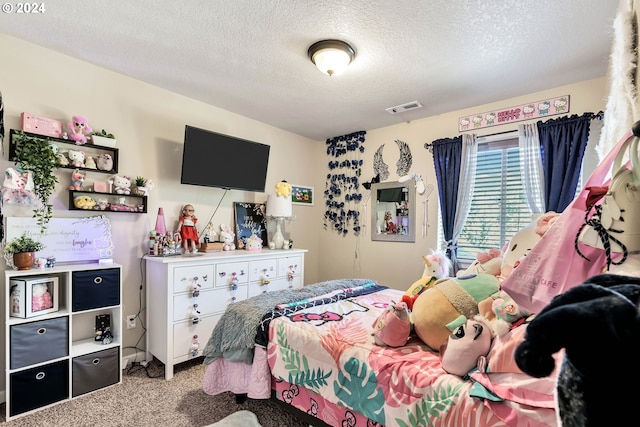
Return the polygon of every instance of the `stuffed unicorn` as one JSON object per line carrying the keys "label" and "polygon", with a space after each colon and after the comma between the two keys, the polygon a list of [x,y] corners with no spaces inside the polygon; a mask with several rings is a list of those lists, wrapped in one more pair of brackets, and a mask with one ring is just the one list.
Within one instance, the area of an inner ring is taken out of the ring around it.
{"label": "stuffed unicorn", "polygon": [[436,251],[429,255],[423,256],[425,267],[421,278],[413,283],[405,293],[401,300],[406,303],[409,309],[412,309],[413,303],[420,294],[433,286],[438,279],[448,277],[451,269],[452,263],[443,252]]}

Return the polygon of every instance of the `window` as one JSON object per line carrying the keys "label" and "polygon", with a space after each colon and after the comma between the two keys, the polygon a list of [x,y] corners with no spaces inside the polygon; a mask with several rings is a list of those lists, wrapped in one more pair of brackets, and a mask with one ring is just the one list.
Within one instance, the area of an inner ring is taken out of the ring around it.
{"label": "window", "polygon": [[502,249],[506,242],[520,229],[531,222],[531,215],[527,205],[521,180],[518,141],[516,137],[505,140],[478,144],[477,164],[474,193],[469,214],[464,227],[458,241],[458,260],[474,260],[478,253],[493,248]]}

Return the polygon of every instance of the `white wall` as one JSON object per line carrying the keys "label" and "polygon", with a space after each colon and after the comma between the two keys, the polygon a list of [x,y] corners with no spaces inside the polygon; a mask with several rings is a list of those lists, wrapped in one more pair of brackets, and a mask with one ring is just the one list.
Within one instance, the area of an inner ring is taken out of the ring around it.
{"label": "white wall", "polygon": [[[185,203],[193,203],[201,221],[208,221],[224,190],[181,185],[179,181],[184,125],[188,124],[272,145],[266,192],[270,192],[282,178],[294,184],[314,186],[316,199],[314,206],[294,206],[295,221],[285,224],[285,236],[293,239],[296,247],[308,249],[305,270],[305,283],[344,277],[368,277],[395,288],[405,289],[422,274],[422,255],[436,247],[438,197],[435,191],[429,199],[429,217],[431,226],[425,239],[420,232],[423,198],[418,198],[416,243],[371,242],[370,217],[362,218],[368,232],[357,237],[350,233],[344,237],[323,229],[325,178],[328,172],[325,141],[314,141],[176,94],[4,35],[0,35],[0,50],[3,54],[0,80],[5,109],[5,126],[7,136],[11,128],[20,129],[20,112],[29,112],[66,122],[75,114],[85,115],[93,127],[106,129],[117,136],[120,153],[119,172],[126,175],[151,177],[157,185],[150,195],[148,214],[105,213],[111,220],[116,261],[124,266],[124,315],[137,312],[139,304],[139,289],[143,281],[141,257],[146,253],[147,232],[154,227],[157,209],[162,206],[170,228],[175,226],[180,206]],[[439,138],[457,136],[457,119],[462,116],[567,94],[571,96],[571,114],[604,110],[606,80],[602,78],[498,102],[380,129],[367,130],[362,181],[373,177],[372,158],[377,148],[385,143],[385,162],[394,165],[398,155],[394,140],[399,139],[409,144],[413,155],[412,171],[422,174],[426,182],[436,186],[431,155],[422,145]],[[263,202],[267,194],[231,191],[225,197],[213,221],[217,225],[221,223],[233,224],[233,201]],[[67,210],[70,169],[57,172],[59,181],[53,201],[55,217],[83,217],[83,212]],[[125,331],[124,345],[134,345],[143,331],[139,328]],[[30,209],[5,206],[3,214],[7,216],[30,216]],[[514,124],[484,129],[479,135],[514,129]],[[8,143],[6,139],[0,169],[13,165],[7,161]],[[90,172],[86,182],[105,178]],[[234,159],[212,159],[212,168],[217,163]],[[396,180],[395,168],[390,168],[390,180]],[[366,215],[372,214],[369,202]],[[242,165],[238,164],[238,173],[242,173]]]}

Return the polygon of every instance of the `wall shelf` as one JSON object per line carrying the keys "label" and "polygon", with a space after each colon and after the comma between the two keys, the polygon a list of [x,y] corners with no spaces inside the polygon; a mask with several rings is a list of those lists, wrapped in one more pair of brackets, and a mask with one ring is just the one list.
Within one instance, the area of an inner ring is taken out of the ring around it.
{"label": "wall shelf", "polygon": [[[69,190],[69,210],[76,210],[106,212],[144,213],[147,213],[147,196],[134,195],[134,194],[127,195],[114,193],[106,193],[89,191],[75,190]],[[89,208],[76,207],[75,201],[76,197],[84,197],[92,198],[95,204],[89,202]],[[119,202],[119,199],[124,198],[124,203]],[[106,204],[98,202],[101,200],[106,201]]]}
{"label": "wall shelf", "polygon": [[55,145],[60,153],[67,153],[70,149],[84,151],[86,156],[90,156],[95,159],[102,154],[108,154],[112,157],[113,167],[109,170],[98,169],[83,167],[77,167],[70,164],[64,166],[60,164],[59,168],[64,169],[76,169],[100,173],[111,174],[116,174],[118,171],[118,156],[119,150],[115,148],[87,143],[83,145],[78,145],[71,141],[66,139],[47,136],[11,129],[10,134],[9,160],[14,161],[18,140],[21,133],[28,137],[36,138],[48,141],[51,145]]}

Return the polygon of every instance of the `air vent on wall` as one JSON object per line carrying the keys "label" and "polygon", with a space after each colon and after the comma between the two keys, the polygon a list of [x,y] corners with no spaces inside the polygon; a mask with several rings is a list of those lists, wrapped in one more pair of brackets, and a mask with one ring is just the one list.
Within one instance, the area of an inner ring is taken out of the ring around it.
{"label": "air vent on wall", "polygon": [[396,114],[415,109],[424,107],[421,103],[417,101],[412,101],[414,102],[411,102],[396,106],[385,109],[388,113],[392,114]]}

